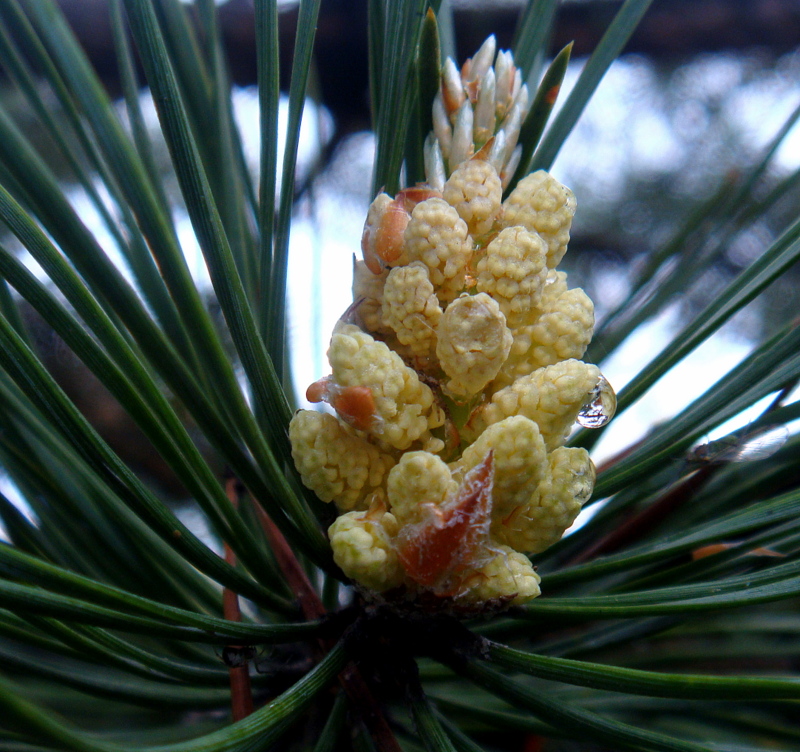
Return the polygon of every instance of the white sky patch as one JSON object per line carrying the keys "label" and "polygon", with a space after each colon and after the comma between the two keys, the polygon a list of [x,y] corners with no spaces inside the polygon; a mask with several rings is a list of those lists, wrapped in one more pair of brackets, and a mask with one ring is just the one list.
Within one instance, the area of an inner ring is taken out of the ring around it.
{"label": "white sky patch", "polygon": [[[329,289],[335,289],[345,284],[344,275],[334,276],[335,285],[321,285],[320,275],[322,234],[312,221],[305,219],[295,221],[291,232],[288,277],[288,334],[291,356],[291,368],[295,379],[297,396],[301,397],[309,384],[325,375],[323,337],[323,320],[327,321],[324,311],[326,307],[320,297]],[[301,399],[301,408],[308,404]]]}
{"label": "white sky patch", "polygon": [[595,515],[598,512],[602,509],[605,504],[605,500],[590,505],[589,506],[581,509],[581,510],[571,526],[566,530],[564,536],[568,536],[576,532],[589,522]]}
{"label": "white sky patch", "polygon": [[[726,116],[740,123],[750,141],[764,148],[771,142],[775,135],[784,125],[795,108],[800,105],[800,91],[795,83],[777,77],[770,80],[749,83],[737,88],[726,101]],[[788,171],[800,167],[800,128],[796,122],[780,146],[773,160],[776,165]]]}
{"label": "white sky patch", "polygon": [[[328,141],[333,134],[334,124],[331,116],[325,108],[320,107],[310,99],[307,99],[303,111],[297,158],[297,175],[302,178],[320,154],[322,145]],[[260,158],[260,119],[257,87],[246,87],[234,89],[233,97],[235,118],[241,134],[243,147],[247,163],[254,167],[254,179],[257,180],[257,168]],[[288,96],[281,95],[279,104],[278,123],[278,170],[277,181],[279,191],[286,140],[288,117]]]}
{"label": "white sky patch", "polygon": [[[665,145],[658,139],[642,139],[643,135],[655,120],[663,119],[653,101],[658,96],[650,66],[637,56],[617,61],[612,65],[572,131],[554,164],[553,174],[567,185],[579,183],[593,186],[593,193],[601,200],[613,201],[623,190],[628,166],[634,156],[631,150],[632,143],[637,156],[663,151]],[[585,64],[585,59],[570,63],[551,123],[569,96]],[[668,126],[665,120],[659,134],[668,133]],[[643,126],[638,123],[644,115],[647,120]],[[581,175],[580,181],[575,179],[576,173]]]}
{"label": "white sky patch", "polygon": [[179,244],[184,255],[190,273],[197,287],[201,290],[208,290],[211,286],[210,276],[189,216],[185,209],[178,207],[173,212],[173,222],[176,229]]}
{"label": "white sky patch", "polygon": [[[670,419],[703,393],[748,355],[753,346],[724,327],[707,340],[666,374],[629,408],[614,418],[593,452],[593,458],[599,463],[642,438],[652,426]],[[642,368],[660,353],[664,346],[678,331],[677,312],[674,307],[638,328],[602,366],[603,373],[618,393]]]}
{"label": "white sky patch", "polygon": [[717,98],[726,96],[730,91],[741,83],[745,71],[741,57],[733,54],[715,53],[700,55],[680,68],[675,78],[677,84],[680,88],[679,94],[683,98]]}
{"label": "white sky patch", "polygon": [[[784,405],[788,405],[800,400],[800,385],[798,385],[787,395],[783,402]],[[787,428],[791,434],[800,433],[800,419],[797,419],[786,424]]]}
{"label": "white sky patch", "polygon": [[173,508],[174,515],[203,543],[214,552],[221,556],[223,555],[223,547],[218,538],[212,530],[207,517],[195,504],[182,504]]}
{"label": "white sky patch", "polygon": [[[233,88],[233,103],[234,115],[239,131],[246,162],[249,166],[254,185],[258,186],[260,157],[260,117],[257,87]],[[297,154],[296,180],[302,180],[319,157],[323,146],[333,133],[333,121],[329,113],[308,98],[303,110]],[[177,230],[178,240],[195,283],[202,291],[211,288],[210,277],[188,214],[181,205],[173,208],[173,221]],[[86,223],[116,263],[121,257],[94,207],[81,189],[76,189],[70,199]],[[285,151],[289,109],[287,96],[282,95],[279,102],[276,192],[280,195],[283,159]],[[145,89],[139,97],[139,102],[155,151],[163,150],[165,146],[160,141],[160,128],[157,114],[150,94]],[[126,120],[124,107],[120,105],[119,114]],[[126,268],[123,260],[121,267]]]}
{"label": "white sky patch", "polygon": [[592,265],[592,281],[596,288],[603,291],[602,300],[594,300],[595,320],[600,321],[612,309],[621,303],[630,292],[631,286],[628,271],[622,264],[598,263]]}
{"label": "white sky patch", "polygon": [[630,123],[628,128],[630,138],[629,145],[631,150],[630,159],[640,169],[655,172],[667,171],[680,160],[681,152],[680,144],[674,135],[666,118],[657,111],[645,109],[637,114]]}
{"label": "white sky patch", "polygon": [[[302,180],[308,173],[315,160],[319,158],[323,144],[329,139],[333,131],[333,121],[328,112],[309,99],[304,106],[297,155],[296,181]],[[242,144],[247,164],[251,166],[253,183],[258,184],[258,167],[260,160],[260,119],[257,88],[253,87],[235,89],[233,95],[235,118],[241,134]],[[211,283],[205,263],[187,213],[182,208],[176,210],[175,217],[180,243],[197,286],[208,289]],[[281,95],[278,118],[277,189],[277,202],[281,189],[282,167],[286,143],[288,116],[288,97]],[[296,229],[293,223],[292,232]]]}
{"label": "white sky patch", "polygon": [[[133,280],[127,261],[118,247],[103,218],[92,200],[82,187],[75,187],[67,190],[66,195],[70,203],[84,224],[94,237],[107,256],[129,281]],[[102,181],[96,179],[92,182],[94,188],[100,196],[100,200],[106,205],[110,205],[108,193]],[[114,214],[113,208],[111,209],[112,217]]]}
{"label": "white sky patch", "polygon": [[[35,523],[35,516],[15,483],[6,474],[0,474],[0,492],[18,509],[30,520]],[[0,541],[10,542],[7,532],[1,521],[0,524]]]}
{"label": "white sky patch", "polygon": [[374,139],[358,135],[344,144],[338,160],[362,165],[361,173],[365,186],[363,191],[355,190],[351,193],[337,191],[335,184],[314,192],[313,198],[303,202],[300,212],[293,223],[290,244],[288,283],[289,307],[289,338],[299,407],[311,406],[303,399],[308,384],[331,372],[325,355],[333,327],[352,302],[352,271],[354,254],[359,257],[362,229],[367,210]]}
{"label": "white sky patch", "polygon": [[[703,141],[710,124],[709,113],[721,108],[723,125],[756,151],[768,144],[800,101],[800,87],[791,60],[783,66],[786,70],[754,72],[752,63],[741,56],[716,53],[697,57],[675,71],[668,94],[654,65],[643,57],[632,55],[621,58],[611,66],[566,142],[553,166],[553,174],[567,185],[591,185],[594,198],[612,200],[619,195],[630,173],[668,171],[671,165],[680,164],[688,145]],[[800,167],[800,127],[795,126],[778,150],[773,163],[776,168],[786,171]],[[554,116],[567,99],[586,61],[582,59],[570,63]]]}

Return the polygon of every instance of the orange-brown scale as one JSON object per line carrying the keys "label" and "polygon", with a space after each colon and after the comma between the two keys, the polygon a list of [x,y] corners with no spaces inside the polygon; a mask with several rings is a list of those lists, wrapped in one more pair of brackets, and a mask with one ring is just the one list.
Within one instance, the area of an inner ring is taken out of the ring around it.
{"label": "orange-brown scale", "polygon": [[441,191],[435,189],[425,184],[421,184],[416,186],[404,189],[399,192],[396,197],[396,201],[401,201],[405,210],[410,213],[417,204],[427,199],[436,197],[441,198],[442,196]]}
{"label": "orange-brown scale", "polygon": [[332,406],[337,413],[346,423],[359,430],[366,431],[373,426],[377,417],[377,412],[374,398],[370,389],[365,386],[358,386],[340,387],[333,382],[329,375],[313,383],[306,389],[306,399],[312,403],[326,402]]}
{"label": "orange-brown scale", "polygon": [[491,515],[494,466],[491,450],[482,462],[466,475],[456,495],[440,507],[427,505],[428,516],[423,522],[403,527],[396,538],[397,554],[409,578],[416,583],[439,594],[452,594],[458,590],[458,583],[454,583],[459,574],[482,563],[481,559],[486,550]]}

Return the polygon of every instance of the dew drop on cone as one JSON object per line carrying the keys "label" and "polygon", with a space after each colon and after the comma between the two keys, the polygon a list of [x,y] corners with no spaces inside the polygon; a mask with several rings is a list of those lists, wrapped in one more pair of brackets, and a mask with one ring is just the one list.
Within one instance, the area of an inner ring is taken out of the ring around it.
{"label": "dew drop on cone", "polygon": [[600,428],[610,421],[616,410],[617,401],[615,392],[605,377],[601,374],[597,383],[590,395],[590,399],[581,409],[577,416],[577,423],[586,428]]}

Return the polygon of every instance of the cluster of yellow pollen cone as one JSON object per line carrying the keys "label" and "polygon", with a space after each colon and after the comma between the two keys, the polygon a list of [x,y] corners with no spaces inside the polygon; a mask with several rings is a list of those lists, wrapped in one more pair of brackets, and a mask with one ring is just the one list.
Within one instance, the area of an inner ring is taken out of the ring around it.
{"label": "cluster of yellow pollen cone", "polygon": [[522,603],[539,595],[540,580],[526,554],[540,552],[560,539],[592,493],[596,473],[586,450],[563,446],[577,418],[590,425],[603,423],[613,412],[613,394],[596,366],[580,361],[594,331],[593,303],[581,289],[568,289],[566,274],[556,269],[567,248],[576,202],[573,193],[543,170],[525,176],[503,202],[503,191],[520,159],[517,138],[528,107],[528,94],[509,52],[496,53],[492,38],[459,71],[447,60],[433,110],[435,127],[425,144],[427,183],[390,196],[381,192],[369,208],[362,241],[363,261],[355,261],[352,308],[334,330],[328,353],[332,374],[308,387],[311,402],[327,402],[333,413],[300,410],[289,425],[293,457],[304,484],[326,502],[334,502],[340,514],[328,530],[335,561],[367,597],[475,610]]}

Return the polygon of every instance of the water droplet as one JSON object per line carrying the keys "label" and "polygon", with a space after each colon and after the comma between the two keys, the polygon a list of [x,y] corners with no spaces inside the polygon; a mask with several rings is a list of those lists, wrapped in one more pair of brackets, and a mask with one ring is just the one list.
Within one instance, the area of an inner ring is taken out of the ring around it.
{"label": "water droplet", "polygon": [[582,472],[576,480],[580,481],[575,484],[575,501],[582,506],[591,498],[594,488],[596,477],[596,470],[593,462],[589,459],[589,466],[587,472]]}
{"label": "water droplet", "polygon": [[582,408],[577,416],[577,423],[586,428],[599,428],[608,423],[615,413],[617,401],[615,392],[605,377],[601,374],[599,380],[590,394],[589,400]]}

